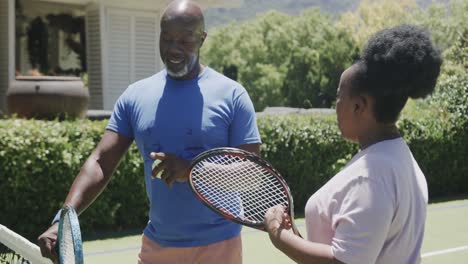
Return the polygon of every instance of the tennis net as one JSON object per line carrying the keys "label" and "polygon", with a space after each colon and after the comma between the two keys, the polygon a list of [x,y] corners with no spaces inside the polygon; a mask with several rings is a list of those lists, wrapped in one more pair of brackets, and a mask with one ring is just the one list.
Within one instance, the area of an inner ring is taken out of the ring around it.
{"label": "tennis net", "polygon": [[4,226],[0,224],[0,264],[23,264],[27,263],[34,264],[51,264],[52,262],[48,259],[42,257],[38,246],[32,243],[25,238],[16,233]]}

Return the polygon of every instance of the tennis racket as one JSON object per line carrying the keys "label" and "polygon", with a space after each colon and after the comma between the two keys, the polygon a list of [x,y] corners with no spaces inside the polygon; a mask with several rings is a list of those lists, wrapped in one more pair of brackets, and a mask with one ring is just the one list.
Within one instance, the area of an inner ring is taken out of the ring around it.
{"label": "tennis racket", "polygon": [[59,264],[83,264],[82,242],[80,228],[76,212],[73,207],[68,205],[62,209],[61,214],[59,225],[58,238]]}
{"label": "tennis racket", "polygon": [[293,198],[286,182],[271,164],[254,154],[237,148],[216,148],[201,153],[192,160],[189,172],[189,185],[197,197],[206,205],[214,211],[225,218],[240,224],[265,231],[264,218],[266,211],[271,207],[280,204],[286,207],[286,211],[291,218],[292,229],[295,234],[302,237],[294,223],[294,217]]}

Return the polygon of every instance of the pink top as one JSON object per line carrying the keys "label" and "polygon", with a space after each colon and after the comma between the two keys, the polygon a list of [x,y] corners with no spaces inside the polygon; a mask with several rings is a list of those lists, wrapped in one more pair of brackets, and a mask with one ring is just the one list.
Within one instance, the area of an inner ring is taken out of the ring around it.
{"label": "pink top", "polygon": [[414,159],[410,150],[402,138],[379,142],[370,146],[355,155],[343,169],[313,195],[309,199],[306,205],[305,212],[308,240],[331,245],[332,252],[336,259],[348,264],[359,263],[420,263],[420,252],[423,239],[428,193],[425,177]]}

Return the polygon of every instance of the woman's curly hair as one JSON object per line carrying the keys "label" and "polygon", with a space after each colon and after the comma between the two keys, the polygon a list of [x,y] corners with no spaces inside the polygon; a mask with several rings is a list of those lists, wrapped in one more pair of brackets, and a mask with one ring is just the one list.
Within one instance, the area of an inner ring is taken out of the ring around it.
{"label": "woman's curly hair", "polygon": [[428,31],[418,26],[412,25],[402,25],[380,31],[371,37],[363,51],[360,60],[356,63],[357,69],[355,78],[354,92],[367,94],[375,98],[374,108],[377,121],[387,123],[396,121],[408,98],[423,98],[432,93],[435,87],[442,63],[441,53],[432,42]]}

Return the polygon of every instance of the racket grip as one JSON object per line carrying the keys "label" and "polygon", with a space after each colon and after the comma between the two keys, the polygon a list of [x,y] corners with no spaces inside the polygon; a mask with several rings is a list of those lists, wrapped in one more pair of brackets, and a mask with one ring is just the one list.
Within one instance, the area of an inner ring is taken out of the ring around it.
{"label": "racket grip", "polygon": [[292,226],[292,230],[294,234],[301,238],[303,238],[303,237],[300,233],[295,224],[293,222]]}
{"label": "racket grip", "polygon": [[[158,159],[155,159],[152,165],[152,172],[162,161]],[[162,169],[155,177],[152,173],[151,175],[152,179],[156,179],[157,178],[161,179],[161,175],[163,171]]]}

